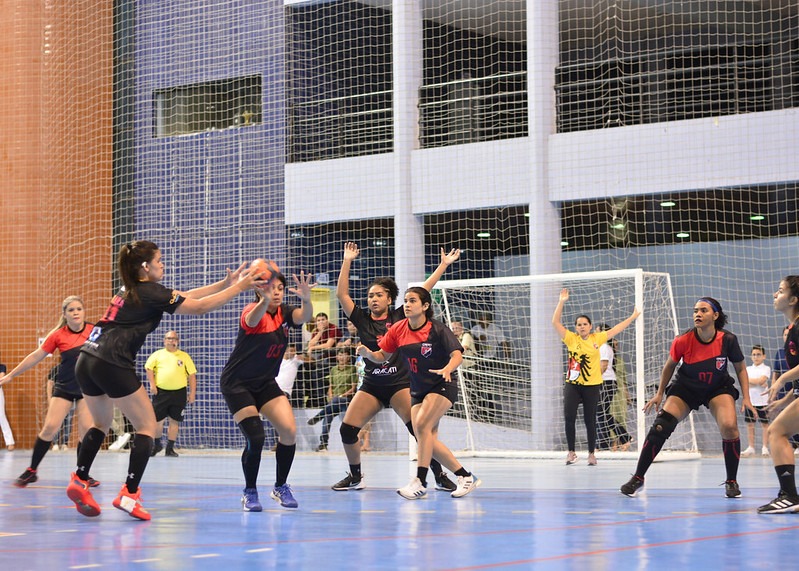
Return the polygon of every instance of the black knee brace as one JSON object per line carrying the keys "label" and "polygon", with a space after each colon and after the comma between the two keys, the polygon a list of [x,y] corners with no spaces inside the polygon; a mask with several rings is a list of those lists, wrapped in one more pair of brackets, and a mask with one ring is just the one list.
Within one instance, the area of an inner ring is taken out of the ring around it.
{"label": "black knee brace", "polygon": [[415,433],[413,428],[412,421],[410,421],[405,424],[408,431],[409,431],[410,435],[414,437],[415,439]]}
{"label": "black knee brace", "polygon": [[358,435],[361,429],[358,427],[342,422],[340,428],[340,432],[342,443],[346,445],[349,444],[353,444],[358,443],[359,439]]}
{"label": "black knee brace", "polygon": [[654,442],[656,441],[665,442],[675,430],[678,423],[678,419],[666,411],[661,410],[658,414],[647,436],[647,438]]}
{"label": "black knee brace", "polygon": [[263,448],[265,441],[265,433],[263,423],[257,415],[252,417],[248,417],[239,422],[238,424],[247,441],[247,451],[252,450],[260,450]]}

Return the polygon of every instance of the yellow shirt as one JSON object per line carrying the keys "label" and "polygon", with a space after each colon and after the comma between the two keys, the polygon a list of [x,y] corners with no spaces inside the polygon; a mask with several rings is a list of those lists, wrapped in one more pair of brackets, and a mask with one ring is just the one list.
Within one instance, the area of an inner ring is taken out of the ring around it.
{"label": "yellow shirt", "polygon": [[567,331],[566,335],[562,340],[568,349],[569,357],[569,367],[566,382],[581,385],[598,385],[603,382],[600,363],[600,355],[599,350],[600,346],[607,342],[607,332],[591,333],[586,341],[572,331]]}
{"label": "yellow shirt", "polygon": [[153,371],[157,388],[167,390],[178,390],[186,387],[189,375],[196,374],[196,369],[194,364],[188,354],[180,350],[174,352],[170,352],[165,349],[161,349],[152,353],[145,363],[145,368]]}

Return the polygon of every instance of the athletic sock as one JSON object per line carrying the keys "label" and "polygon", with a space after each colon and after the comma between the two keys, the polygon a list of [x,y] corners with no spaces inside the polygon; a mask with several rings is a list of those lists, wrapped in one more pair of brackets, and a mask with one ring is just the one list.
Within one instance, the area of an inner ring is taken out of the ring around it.
{"label": "athletic sock", "polygon": [[79,478],[85,481],[89,478],[89,472],[92,464],[106,437],[104,432],[92,426],[86,433],[82,441],[77,460],[78,464],[75,473]]}
{"label": "athletic sock", "polygon": [[168,440],[167,443],[166,449],[167,451],[172,450],[174,451],[175,441],[173,440]]}
{"label": "athletic sock", "polygon": [[417,467],[417,477],[421,482],[423,486],[427,487],[426,477],[429,469],[426,467]]}
{"label": "athletic sock", "polygon": [[47,452],[50,448],[52,441],[45,441],[37,436],[34,446],[31,461],[30,467],[33,471],[37,470],[39,464]]}
{"label": "athletic sock", "polygon": [[126,480],[126,485],[129,492],[135,494],[138,490],[141,479],[148,463],[154,442],[153,437],[140,434],[136,434],[133,438],[130,451],[128,472]]}
{"label": "athletic sock", "polygon": [[740,460],[741,448],[740,438],[734,438],[736,439],[723,440],[722,444],[726,470],[727,474],[727,480],[737,480],[737,472]]}
{"label": "athletic sock", "polygon": [[436,460],[433,457],[430,462],[430,471],[434,474],[435,480],[439,478],[440,474],[442,474],[444,470],[441,464]]}
{"label": "athletic sock", "polygon": [[361,470],[361,463],[357,464],[350,464],[350,473],[352,477],[355,481],[360,481],[362,477]]}
{"label": "athletic sock", "polygon": [[459,468],[457,471],[453,473],[457,476],[463,477],[467,477],[472,474],[463,467]]}
{"label": "athletic sock", "polygon": [[665,442],[666,441],[654,441],[650,438],[647,438],[642,447],[635,473],[635,476],[643,480],[646,473]]}
{"label": "athletic sock", "polygon": [[798,495],[795,480],[795,467],[792,463],[788,465],[775,466],[775,470],[780,484],[780,490],[792,498],[796,498]]}
{"label": "athletic sock", "polygon": [[296,451],[296,444],[290,445],[285,445],[279,442],[278,442],[276,450],[276,476],[275,487],[279,487],[285,484],[288,478]]}

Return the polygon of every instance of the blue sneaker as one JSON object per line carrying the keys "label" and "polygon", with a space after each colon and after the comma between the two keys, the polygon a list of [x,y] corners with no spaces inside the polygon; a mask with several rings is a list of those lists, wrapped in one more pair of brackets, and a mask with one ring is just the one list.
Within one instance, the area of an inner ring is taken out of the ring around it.
{"label": "blue sneaker", "polygon": [[258,512],[262,511],[262,506],[259,500],[257,489],[253,488],[244,488],[241,499],[242,507],[244,511]]}
{"label": "blue sneaker", "polygon": [[274,488],[271,493],[271,498],[278,502],[282,507],[289,508],[297,508],[298,504],[291,491],[290,487],[287,483]]}

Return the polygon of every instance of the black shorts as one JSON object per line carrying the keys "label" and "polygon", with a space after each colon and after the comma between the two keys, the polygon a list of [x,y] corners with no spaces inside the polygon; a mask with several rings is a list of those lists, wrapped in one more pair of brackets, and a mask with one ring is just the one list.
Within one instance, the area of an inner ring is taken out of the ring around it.
{"label": "black shorts", "polygon": [[187,402],[187,389],[185,388],[174,390],[158,389],[158,391],[153,397],[152,402],[156,419],[159,423],[167,417],[178,422],[182,422],[183,418],[182,414]]}
{"label": "black shorts", "polygon": [[134,370],[115,366],[87,353],[80,353],[76,365],[75,371],[82,393],[86,396],[99,396],[106,395],[112,398],[122,398],[133,394],[142,386]]}
{"label": "black shorts", "polygon": [[[769,419],[767,410],[767,406],[763,405],[764,406],[754,406],[757,415],[757,419],[760,423],[765,424],[769,423]],[[748,408],[744,408],[745,422],[750,423],[755,423],[756,421],[755,415]]]}
{"label": "black shorts", "polygon": [[52,397],[60,398],[68,401],[75,402],[84,398],[82,394],[74,394],[66,391],[56,384],[53,388]]}
{"label": "black shorts", "polygon": [[737,400],[739,396],[739,391],[733,386],[731,378],[728,383],[715,388],[701,390],[686,386],[678,382],[672,383],[667,389],[666,396],[677,396],[689,406],[691,410],[697,410],[701,406],[709,407],[709,401],[718,396],[724,394],[728,394],[732,396],[733,400]]}
{"label": "black shorts", "polygon": [[423,403],[425,395],[433,393],[439,394],[447,398],[452,404],[456,403],[458,396],[458,386],[456,381],[447,382],[442,379],[440,382],[434,385],[426,386],[421,390],[417,392],[411,391],[411,404],[412,406]]}
{"label": "black shorts", "polygon": [[373,396],[382,404],[384,408],[391,408],[391,400],[396,393],[402,390],[410,388],[408,384],[399,384],[383,385],[375,384],[367,380],[364,380],[362,385],[358,390]]}
{"label": "black shorts", "polygon": [[268,402],[279,397],[285,397],[285,394],[274,379],[270,379],[265,381],[249,382],[233,381],[221,386],[221,392],[232,415],[248,406],[253,406],[259,411]]}

